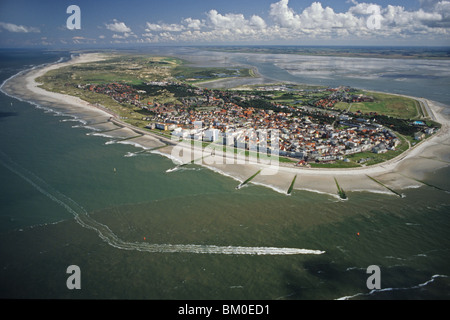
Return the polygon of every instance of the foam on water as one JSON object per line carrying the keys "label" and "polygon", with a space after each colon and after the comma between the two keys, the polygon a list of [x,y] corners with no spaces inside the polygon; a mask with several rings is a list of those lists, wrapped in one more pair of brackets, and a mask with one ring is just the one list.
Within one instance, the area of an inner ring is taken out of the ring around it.
{"label": "foam on water", "polygon": [[180,168],[180,166],[176,166],[176,167],[169,169],[166,170],[166,173],[174,172],[179,170]]}
{"label": "foam on water", "polygon": [[397,195],[390,191],[385,190],[369,189],[371,190],[363,189],[355,189],[350,191],[355,192],[368,192],[372,193],[386,195],[399,197]]}
{"label": "foam on water", "polygon": [[72,126],[72,128],[83,128],[97,132],[101,132],[101,130],[97,128],[87,125],[74,125],[76,126]]}
{"label": "foam on water", "polygon": [[441,275],[437,274],[432,276],[430,280],[428,280],[425,282],[414,286],[401,288],[390,288],[378,289],[374,289],[367,293],[358,293],[354,295],[341,297],[335,300],[349,300],[356,297],[361,296],[369,296],[374,295],[378,293],[384,292],[409,290],[420,289],[435,281],[436,279],[441,278],[446,278],[449,276],[445,275]]}
{"label": "foam on water", "polygon": [[72,118],[60,120],[60,122],[78,122],[84,125],[87,125],[87,121],[84,120],[76,117],[74,117]]}
{"label": "foam on water", "polygon": [[181,159],[178,158],[173,156],[170,154],[164,153],[157,150],[151,150],[153,151],[149,151],[149,153],[160,155],[165,157],[173,161],[174,164],[180,165],[184,164]]}
{"label": "foam on water", "polygon": [[140,152],[128,152],[128,153],[123,156],[125,157],[133,157],[137,156],[141,153],[142,153],[142,151]]}
{"label": "foam on water", "polygon": [[202,166],[209,169],[214,172],[218,173],[223,176],[231,178],[239,182],[239,183],[243,183],[243,180],[241,180],[238,178],[219,169],[214,167],[203,164],[202,165]]}
{"label": "foam on water", "polygon": [[124,250],[131,250],[147,252],[174,253],[218,254],[249,255],[286,255],[309,254],[319,255],[324,253],[324,251],[316,250],[293,248],[261,247],[223,246],[209,245],[183,244],[151,244],[143,242],[127,242],[120,239],[113,233],[109,227],[93,219],[82,206],[53,188],[40,178],[19,165],[10,159],[7,155],[0,151],[0,163],[8,169],[22,178],[40,192],[63,207],[74,216],[76,222],[83,227],[97,232],[100,238],[113,247]]}
{"label": "foam on water", "polygon": [[86,135],[91,136],[95,136],[107,138],[115,138],[112,136],[104,133],[96,132],[89,132],[91,133],[86,133]]}
{"label": "foam on water", "polygon": [[280,188],[276,186],[269,184],[262,183],[253,181],[251,181],[252,184],[261,186],[269,188],[275,191],[276,192],[286,195],[287,195],[287,191]]}
{"label": "foam on water", "polygon": [[120,141],[115,141],[115,143],[129,145],[131,145],[137,148],[140,148],[146,150],[150,150],[150,148],[144,146],[136,142],[131,141],[127,140],[123,141],[118,140]]}
{"label": "foam on water", "polygon": [[176,167],[166,170],[166,173],[168,173],[180,171],[199,171],[202,169],[200,168],[190,168],[182,166],[176,166]]}
{"label": "foam on water", "polygon": [[[313,189],[305,188],[296,188],[293,190],[301,190],[315,193],[328,195],[329,196],[333,196],[331,197],[338,199],[336,200],[345,201],[337,194],[335,194],[327,192],[317,190]],[[345,200],[347,200],[346,198]]]}

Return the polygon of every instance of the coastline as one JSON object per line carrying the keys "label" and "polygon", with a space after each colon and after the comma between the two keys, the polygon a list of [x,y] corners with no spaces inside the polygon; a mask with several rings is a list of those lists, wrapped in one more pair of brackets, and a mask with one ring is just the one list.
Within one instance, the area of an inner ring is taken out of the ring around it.
{"label": "coastline", "polygon": [[[220,160],[214,156],[203,159],[202,163],[194,162],[209,169],[242,182],[259,170],[264,170],[253,179],[250,183],[269,187],[280,193],[286,193],[295,175],[298,175],[293,189],[330,194],[338,199],[335,178],[339,181],[339,185],[346,191],[357,192],[361,191],[383,193],[395,195],[388,189],[373,181],[370,177],[375,178],[394,190],[419,187],[424,184],[416,180],[424,178],[427,173],[448,166],[448,160],[444,160],[450,151],[443,146],[450,136],[450,122],[443,114],[444,107],[439,107],[432,101],[423,98],[409,97],[423,103],[430,117],[443,125],[438,133],[414,146],[395,158],[379,164],[368,167],[335,169],[327,168],[297,168],[293,164],[279,163],[275,166],[259,163],[246,159],[245,164],[237,164],[232,154],[233,161]],[[100,106],[93,105],[79,98],[64,94],[47,91],[39,87],[35,79],[50,70],[74,64],[97,61],[103,59],[103,54],[90,53],[81,55],[63,63],[56,63],[36,68],[13,77],[5,81],[2,87],[6,88],[7,93],[28,101],[35,101],[39,104],[52,103],[62,109],[65,114],[73,114],[82,119],[86,118],[95,119],[94,123],[108,122],[112,126],[126,128],[130,133],[128,142],[148,150],[159,148],[155,153],[165,156],[173,160],[173,149],[175,144],[172,140],[132,126],[122,121],[114,114]],[[141,137],[133,138],[132,133],[138,133]]]}

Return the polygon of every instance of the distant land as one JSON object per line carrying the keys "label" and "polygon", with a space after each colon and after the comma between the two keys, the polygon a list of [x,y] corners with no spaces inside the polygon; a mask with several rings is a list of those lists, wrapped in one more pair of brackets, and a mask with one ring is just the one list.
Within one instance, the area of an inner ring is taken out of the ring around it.
{"label": "distant land", "polygon": [[384,47],[379,46],[375,47],[337,46],[206,46],[208,47],[200,47],[205,50],[227,52],[255,53],[276,54],[286,54],[309,55],[327,56],[350,57],[373,58],[406,59],[450,59],[450,47]]}

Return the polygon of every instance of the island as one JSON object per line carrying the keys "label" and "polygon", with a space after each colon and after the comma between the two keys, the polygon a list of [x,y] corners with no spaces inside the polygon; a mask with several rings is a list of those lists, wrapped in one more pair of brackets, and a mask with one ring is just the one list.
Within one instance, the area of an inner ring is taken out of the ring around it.
{"label": "island", "polygon": [[[307,190],[332,194],[341,199],[346,199],[349,191],[373,191],[402,196],[397,190],[424,184],[418,171],[426,172],[428,165],[418,164],[426,158],[416,156],[448,136],[448,122],[433,103],[425,99],[368,91],[342,86],[336,88],[290,83],[279,83],[241,86],[229,89],[207,89],[208,83],[227,78],[258,78],[257,70],[233,66],[208,68],[193,66],[179,58],[129,54],[95,54],[78,55],[68,62],[50,65],[26,74],[27,89],[37,94],[72,102],[80,107],[101,111],[106,120],[118,128],[126,128],[136,133],[126,138],[129,142],[147,136],[152,142],[147,145],[139,143],[144,149],[174,158],[174,150],[179,144],[208,151],[187,159],[177,159],[179,165],[198,164],[234,178],[245,185],[249,182],[268,186],[277,191],[290,195],[293,190]],[[243,161],[228,162],[222,159],[243,156]],[[276,159],[276,168],[271,164],[258,159]]]}

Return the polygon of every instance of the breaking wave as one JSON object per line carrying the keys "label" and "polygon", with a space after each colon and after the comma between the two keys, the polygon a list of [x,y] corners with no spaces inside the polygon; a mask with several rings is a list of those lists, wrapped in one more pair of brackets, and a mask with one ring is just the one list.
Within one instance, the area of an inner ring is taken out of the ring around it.
{"label": "breaking wave", "polygon": [[184,164],[182,160],[176,157],[166,153],[155,150],[150,150],[149,153],[154,154],[156,154],[167,158],[173,161],[173,163],[177,165],[181,165]]}
{"label": "breaking wave", "polygon": [[336,299],[339,300],[347,300],[360,296],[371,296],[377,294],[377,293],[394,291],[411,290],[423,288],[424,287],[431,283],[433,283],[436,279],[441,278],[445,278],[449,277],[445,275],[441,275],[437,274],[438,275],[433,275],[430,280],[428,280],[425,282],[414,286],[401,288],[390,288],[378,289],[374,289],[367,293],[358,293],[354,295],[350,296],[346,296]]}

